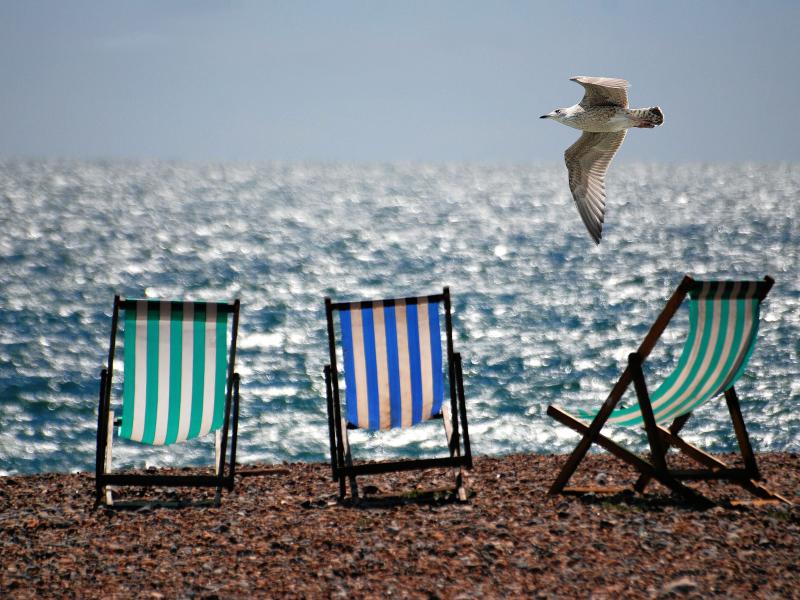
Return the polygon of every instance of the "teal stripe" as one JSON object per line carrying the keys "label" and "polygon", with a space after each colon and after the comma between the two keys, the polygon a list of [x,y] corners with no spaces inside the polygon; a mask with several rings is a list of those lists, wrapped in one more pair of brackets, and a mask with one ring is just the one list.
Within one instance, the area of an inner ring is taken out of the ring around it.
{"label": "teal stripe", "polygon": [[[748,301],[743,299],[735,299],[727,303],[731,308],[735,308],[735,317],[731,311],[728,316],[728,330],[733,329],[732,334],[731,351],[726,359],[720,374],[707,395],[702,401],[717,395],[723,391],[723,386],[725,382],[730,376],[731,372],[735,367],[745,348],[746,341],[744,340],[745,330],[745,318],[748,308]],[[698,402],[694,406],[688,407],[691,411],[703,402]],[[736,297],[741,298],[741,293]]]}
{"label": "teal stripe", "polygon": [[724,383],[724,391],[731,389],[743,374],[751,357],[754,350],[760,323],[759,321],[760,305],[758,300],[750,300],[745,302],[750,304],[745,310],[749,309],[752,315],[752,325],[749,331],[745,333],[749,336],[745,343],[746,345],[741,362],[729,382]]}
{"label": "teal stripe", "polygon": [[[684,365],[676,374],[674,378],[670,377],[671,383],[670,388],[660,386],[656,393],[659,399],[670,390],[681,374],[687,368],[694,369],[698,363],[689,364],[689,358],[697,336],[700,311],[699,302],[691,300],[689,304],[690,315],[689,334],[680,362]],[[611,418],[630,417],[614,424],[620,425],[631,426],[643,424],[643,420],[638,402],[636,404],[612,413]],[[670,397],[677,397],[691,382],[691,373],[678,389],[669,394]],[[702,348],[710,330],[710,323],[707,318],[700,342]],[[699,359],[702,355],[702,349],[698,354]]]}
{"label": "teal stripe", "polygon": [[[695,341],[699,316],[698,303],[692,300],[689,304],[690,317],[689,330],[689,334],[681,356],[679,360],[679,367],[654,393],[651,398],[660,398],[675,384],[681,373],[687,366]],[[643,420],[638,402],[629,407],[612,412],[610,418],[628,418],[615,424],[619,425],[632,426],[642,424]],[[669,381],[669,387],[665,386]]]}
{"label": "teal stripe", "polygon": [[191,418],[187,440],[198,436],[202,425],[204,384],[205,354],[205,334],[206,306],[202,304],[195,304],[194,327],[192,381],[193,381]]}
{"label": "teal stripe", "polygon": [[214,431],[222,427],[224,420],[224,411],[226,395],[227,371],[227,311],[218,310],[216,320],[216,354],[215,377],[214,414],[211,431]]}
{"label": "teal stripe", "polygon": [[[714,306],[718,306],[720,314],[718,336],[716,340],[709,340],[697,360],[698,370],[693,381],[692,393],[683,401],[666,413],[658,417],[658,421],[664,421],[684,414],[707,400],[719,386],[719,380],[713,383],[704,394],[700,393],[710,381],[711,376],[719,362],[724,348],[726,333],[729,328],[728,322],[730,302],[723,300],[716,303],[710,299],[706,301],[708,309],[713,311]],[[700,367],[704,361],[709,351],[711,351],[711,358],[705,371],[701,372]],[[732,290],[728,288],[722,292],[729,295]],[[713,343],[713,350],[708,346]],[[721,378],[725,375],[723,371]]]}
{"label": "teal stripe", "polygon": [[124,311],[124,362],[122,423],[119,436],[128,439],[132,436],[134,404],[135,382],[136,350],[136,311],[135,307]]}
{"label": "teal stripe", "polygon": [[170,379],[169,402],[169,412],[165,444],[175,443],[179,429],[182,371],[182,349],[183,343],[182,334],[183,308],[181,304],[173,303],[171,312],[170,335]]}
{"label": "teal stripe", "polygon": [[142,443],[153,444],[155,433],[158,409],[159,348],[159,318],[160,308],[157,302],[148,303],[147,326],[147,349],[146,353],[147,359],[146,398],[144,429]]}
{"label": "teal stripe", "polygon": [[655,403],[661,399],[675,384],[687,366],[696,337],[698,316],[699,312],[697,302],[691,301],[689,305],[689,333],[688,337],[676,368],[652,395]]}
{"label": "teal stripe", "polygon": [[702,303],[702,305],[698,302],[697,312],[703,311],[705,316],[700,342],[699,351],[692,364],[687,365],[689,371],[687,376],[682,385],[671,395],[671,399],[679,397],[684,394],[687,390],[692,389],[695,382],[700,375],[701,365],[711,342],[711,337],[713,322],[713,302],[707,301]]}

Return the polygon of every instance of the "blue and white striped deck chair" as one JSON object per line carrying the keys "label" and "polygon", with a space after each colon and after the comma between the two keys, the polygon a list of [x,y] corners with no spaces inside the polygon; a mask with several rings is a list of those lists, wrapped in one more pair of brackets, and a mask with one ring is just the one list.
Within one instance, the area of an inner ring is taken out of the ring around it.
{"label": "blue and white striped deck chair", "polygon": [[[466,499],[462,468],[471,468],[472,463],[465,406],[460,354],[453,352],[452,329],[449,289],[445,287],[442,294],[413,298],[352,302],[334,302],[329,298],[325,299],[329,342],[330,362],[324,369],[327,393],[333,480],[340,483],[340,498],[346,495],[345,478],[350,480],[352,497],[358,498],[356,476],[363,475],[440,467],[456,468],[456,493],[461,500]],[[383,430],[410,427],[434,418],[443,418],[449,453],[448,457],[353,464],[347,429]],[[340,345],[337,341],[334,313],[339,315]],[[340,397],[340,374],[344,380],[344,411]],[[444,315],[444,334],[446,342],[443,351],[441,319]],[[445,398],[445,364],[447,374],[449,398]],[[341,349],[342,369],[340,373],[337,346]]]}
{"label": "blue and white striped deck chair", "polygon": [[[215,503],[219,504],[222,487],[233,490],[239,406],[239,376],[234,370],[240,301],[217,303],[122,299],[116,295],[112,316],[112,326],[108,365],[101,370],[98,422],[96,473],[97,502],[112,503],[109,486],[170,486],[217,487]],[[179,475],[112,472],[111,457],[113,433],[116,428],[118,438],[150,446],[170,445],[216,433],[216,457],[212,474]],[[121,418],[115,420],[111,397],[113,368],[120,320],[123,326],[123,369]],[[230,429],[230,462],[225,463]]]}
{"label": "blue and white striped deck chair", "polygon": [[[592,444],[596,443],[637,468],[641,474],[633,488],[640,493],[653,477],[677,493],[700,505],[710,505],[710,500],[683,484],[682,480],[727,480],[738,484],[759,497],[786,501],[756,482],[760,477],[754,454],[747,433],[734,386],[744,372],[755,346],[758,331],[760,306],[775,281],[767,276],[763,281],[696,281],[686,275],[637,351],[629,356],[629,364],[598,413],[580,411],[578,418],[555,406],[548,407],[548,415],[584,435],[552,486],[550,493],[580,492],[589,490],[564,487]],[[744,464],[743,468],[734,468],[685,441],[678,435],[694,410],[719,395],[724,395]],[[688,293],[689,331],[676,367],[653,392],[648,392],[642,365]],[[605,424],[645,428],[652,456],[650,461],[642,459],[600,433]],[[665,454],[671,445],[705,467],[701,469],[668,469]],[[635,389],[637,402],[626,409],[617,406],[631,382]]]}

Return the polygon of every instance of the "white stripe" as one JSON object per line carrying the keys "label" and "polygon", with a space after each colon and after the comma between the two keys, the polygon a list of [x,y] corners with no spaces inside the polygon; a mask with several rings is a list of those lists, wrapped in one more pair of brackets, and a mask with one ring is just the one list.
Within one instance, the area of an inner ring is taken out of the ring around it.
{"label": "white stripe", "polygon": [[131,437],[132,441],[141,441],[144,433],[146,406],[147,368],[147,302],[139,299],[136,303],[135,365],[135,382],[133,420],[133,425]]}
{"label": "white stripe", "polygon": [[[669,402],[683,384],[697,359],[700,349],[702,341],[702,334],[705,324],[705,311],[698,309],[697,321],[695,328],[697,332],[685,366],[677,380],[673,384],[652,407],[654,411],[659,410],[663,404]],[[636,412],[629,414],[608,418],[608,422],[613,423],[622,424],[639,419],[642,414],[637,410]],[[706,281],[704,287],[703,294],[707,293],[709,285]]]}
{"label": "white stripe", "polygon": [[400,389],[401,399],[401,427],[409,427],[412,423],[412,403],[411,374],[408,341],[408,327],[406,305],[404,300],[398,300],[395,307],[395,315],[397,335]]}
{"label": "white stripe", "polygon": [[760,302],[755,296],[756,288],[756,283],[750,283],[746,296],[743,328],[742,345],[738,351],[738,355],[731,370],[717,393],[721,392],[728,387],[739,369],[746,355],[747,350],[752,342],[755,326],[753,316],[757,318]]}
{"label": "white stripe", "polygon": [[421,300],[418,304],[418,319],[420,354],[420,364],[422,388],[422,419],[425,420],[431,417],[433,402],[433,377],[432,368],[430,326],[428,315],[428,304],[427,300]]}
{"label": "white stripe", "polygon": [[156,424],[153,445],[163,445],[166,437],[169,414],[170,364],[170,347],[171,303],[165,301],[160,303],[160,311],[158,329],[159,333],[158,364],[158,396],[156,420]]}
{"label": "white stripe", "polygon": [[204,371],[204,380],[203,411],[200,431],[198,436],[203,436],[209,432],[213,423],[216,374],[216,319],[217,307],[213,304],[209,304],[206,309],[205,338],[205,363],[202,367]]}
{"label": "white stripe", "polygon": [[181,365],[181,394],[179,424],[176,441],[183,441],[187,439],[191,422],[191,411],[193,384],[193,355],[194,333],[194,303],[186,302],[183,307]]}
{"label": "white stripe", "polygon": [[358,421],[357,426],[361,428],[369,428],[369,410],[366,365],[364,347],[362,313],[360,307],[354,306],[351,309],[351,319],[354,373],[354,377],[356,384],[356,390]]}
{"label": "white stripe", "polygon": [[[698,309],[705,314],[707,309],[706,304],[711,301],[711,334],[704,348],[703,359],[693,381],[689,385],[674,401],[665,406],[665,402],[659,402],[656,420],[666,413],[672,410],[694,396],[698,396],[698,389],[701,381],[711,365],[711,360],[714,354],[714,348],[718,343],[720,318],[722,310],[721,303],[722,294],[725,290],[725,286],[719,286],[716,297],[708,300],[698,301]],[[698,333],[702,338],[702,329]]]}
{"label": "white stripe", "polygon": [[373,317],[375,344],[379,412],[379,429],[387,429],[391,427],[391,412],[390,389],[388,366],[388,357],[386,337],[384,307],[382,302],[374,302],[373,307]]}
{"label": "white stripe", "polygon": [[[727,378],[729,373],[724,370],[726,364],[733,353],[734,357],[741,352],[742,348],[734,348],[734,342],[736,326],[738,319],[738,300],[736,299],[741,285],[740,282],[735,282],[732,289],[732,298],[728,300],[729,308],[726,326],[726,337],[723,343],[723,348],[716,367],[710,376],[700,395],[702,396],[711,395],[716,395],[720,387],[719,384],[720,380]],[[734,358],[733,365],[735,366],[736,360]]]}

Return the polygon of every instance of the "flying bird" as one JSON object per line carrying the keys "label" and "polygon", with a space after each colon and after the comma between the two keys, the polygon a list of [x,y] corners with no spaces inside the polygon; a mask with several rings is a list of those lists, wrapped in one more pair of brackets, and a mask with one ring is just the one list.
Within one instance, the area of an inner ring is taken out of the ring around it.
{"label": "flying bird", "polygon": [[611,161],[625,139],[627,129],[631,127],[652,128],[662,124],[664,120],[663,113],[659,107],[628,109],[627,89],[630,85],[626,80],[614,78],[578,76],[569,79],[580,84],[586,90],[582,100],[576,105],[566,108],[560,108],[540,117],[552,119],[558,122],[583,131],[581,137],[565,151],[565,160],[568,171],[569,186],[580,215],[595,243],[600,242],[605,210],[605,176]]}

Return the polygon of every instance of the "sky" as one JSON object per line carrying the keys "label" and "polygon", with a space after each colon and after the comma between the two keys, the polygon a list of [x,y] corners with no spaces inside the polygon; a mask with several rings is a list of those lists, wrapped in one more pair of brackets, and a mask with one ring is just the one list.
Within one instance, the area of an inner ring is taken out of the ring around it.
{"label": "sky", "polygon": [[583,90],[568,78],[577,75],[622,77],[630,81],[630,106],[661,106],[665,115],[664,127],[631,132],[617,160],[644,161],[800,161],[797,112],[800,95],[800,3],[795,0],[732,1],[511,1],[214,1],[0,0],[0,158],[221,160],[226,161],[478,161],[501,162],[558,161],[579,132],[538,116],[579,101]]}

